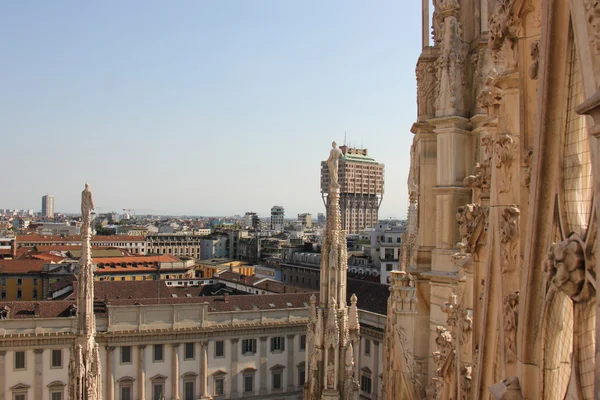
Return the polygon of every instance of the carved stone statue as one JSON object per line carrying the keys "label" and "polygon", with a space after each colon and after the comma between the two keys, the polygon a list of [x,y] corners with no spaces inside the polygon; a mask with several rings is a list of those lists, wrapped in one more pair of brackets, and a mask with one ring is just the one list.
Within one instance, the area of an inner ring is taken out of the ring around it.
{"label": "carved stone statue", "polygon": [[81,207],[82,217],[89,216],[89,215],[94,208],[92,193],[90,189],[90,185],[86,182],[85,187],[85,188],[82,192],[82,196]]}
{"label": "carved stone statue", "polygon": [[332,150],[330,151],[330,155],[327,161],[327,165],[329,170],[330,176],[331,181],[330,186],[336,188],[340,187],[338,180],[338,164],[339,160],[343,155],[342,151],[338,148],[335,140],[332,144]]}
{"label": "carved stone statue", "polygon": [[90,185],[86,182],[85,188],[82,192],[81,203],[81,208],[83,227],[83,234],[89,228],[90,224],[90,216],[91,212],[94,208],[92,193],[90,189]]}
{"label": "carved stone statue", "polygon": [[327,367],[327,388],[329,389],[333,389],[334,387],[335,368],[333,363],[330,361]]}

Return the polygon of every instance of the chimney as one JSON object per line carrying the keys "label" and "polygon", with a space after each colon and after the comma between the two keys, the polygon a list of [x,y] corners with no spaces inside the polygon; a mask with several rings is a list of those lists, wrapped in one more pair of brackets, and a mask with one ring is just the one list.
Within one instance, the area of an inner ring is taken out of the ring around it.
{"label": "chimney", "polygon": [[38,302],[34,303],[34,316],[35,318],[39,318],[40,316],[40,304],[41,303]]}
{"label": "chimney", "polygon": [[11,240],[11,245],[10,249],[11,251],[11,255],[13,259],[16,259],[17,253],[17,248],[16,237]]}

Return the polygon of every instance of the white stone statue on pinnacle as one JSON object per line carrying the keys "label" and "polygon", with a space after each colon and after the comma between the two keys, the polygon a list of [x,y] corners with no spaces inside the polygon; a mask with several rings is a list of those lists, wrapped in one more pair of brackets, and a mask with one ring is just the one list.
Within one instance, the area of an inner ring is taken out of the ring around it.
{"label": "white stone statue on pinnacle", "polygon": [[94,208],[93,198],[92,193],[90,189],[90,185],[86,182],[85,188],[82,192],[81,203],[81,209],[83,226],[84,230],[90,227],[90,220],[91,212]]}
{"label": "white stone statue on pinnacle", "polygon": [[338,165],[339,159],[343,157],[343,152],[337,146],[335,140],[332,144],[332,150],[330,151],[330,155],[327,161],[327,165],[329,170],[330,176],[330,187],[339,188],[340,186],[338,180]]}

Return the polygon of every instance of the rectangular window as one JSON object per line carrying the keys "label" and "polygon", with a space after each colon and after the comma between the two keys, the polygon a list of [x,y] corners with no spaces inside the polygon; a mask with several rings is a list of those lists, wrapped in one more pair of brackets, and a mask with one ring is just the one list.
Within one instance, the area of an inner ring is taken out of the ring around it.
{"label": "rectangular window", "polygon": [[271,339],[271,352],[280,351],[284,351],[285,340],[284,337],[274,337],[272,338]]}
{"label": "rectangular window", "polygon": [[26,400],[26,395],[24,394],[15,394],[14,396],[14,400]]}
{"label": "rectangular window", "polygon": [[215,341],[215,357],[224,357],[224,341]]}
{"label": "rectangular window", "polygon": [[17,278],[17,284],[20,285],[22,284],[22,278]]}
{"label": "rectangular window", "polygon": [[51,367],[54,368],[61,368],[62,366],[62,350],[60,349],[54,349],[52,350],[51,359]]}
{"label": "rectangular window", "polygon": [[394,264],[386,264],[386,271],[392,271],[393,265]]}
{"label": "rectangular window", "polygon": [[195,343],[185,343],[185,359],[194,359],[195,355]]}
{"label": "rectangular window", "polygon": [[33,299],[37,299],[38,295],[38,291],[37,289],[33,289],[32,293],[32,297]]}
{"label": "rectangular window", "polygon": [[1,278],[1,283],[2,285],[6,285],[6,278],[4,277]]}
{"label": "rectangular window", "polygon": [[152,395],[153,400],[163,400],[164,398],[164,387],[162,383],[156,383],[154,384],[153,385],[153,397]]}
{"label": "rectangular window", "polygon": [[255,354],[256,352],[256,339],[246,339],[242,340],[242,354]]}
{"label": "rectangular window", "polygon": [[223,395],[224,393],[224,378],[216,378],[215,381],[215,395]]}
{"label": "rectangular window", "polygon": [[252,375],[248,375],[244,376],[244,393],[253,392],[254,388],[253,390],[254,376]]}
{"label": "rectangular window", "polygon": [[121,349],[121,363],[123,364],[127,364],[131,363],[131,346],[122,346]]}
{"label": "rectangular window", "polygon": [[162,344],[158,344],[153,346],[153,360],[154,362],[158,362],[163,361],[163,346]]}
{"label": "rectangular window", "polygon": [[371,347],[370,349],[371,341],[368,339],[364,339],[364,354],[366,355],[370,355],[371,353]]}
{"label": "rectangular window", "polygon": [[303,386],[305,382],[305,369],[303,368],[299,368],[298,373],[298,378],[299,386]]}
{"label": "rectangular window", "polygon": [[370,394],[371,392],[371,386],[372,382],[370,377],[363,375],[361,378],[361,389],[362,391]]}
{"label": "rectangular window", "polygon": [[63,393],[62,391],[58,392],[58,391],[56,392],[51,392],[51,400],[63,400]]}
{"label": "rectangular window", "polygon": [[25,369],[26,367],[26,363],[25,365],[26,360],[25,353],[24,351],[17,351],[13,354],[15,354],[14,359],[14,369]]}
{"label": "rectangular window", "polygon": [[17,291],[17,299],[21,299],[22,297],[22,291],[23,290],[19,289]]}
{"label": "rectangular window", "polygon": [[194,384],[194,381],[185,381],[184,384],[184,400],[196,400]]}
{"label": "rectangular window", "polygon": [[4,299],[6,298],[6,290],[4,289],[2,289],[1,294],[1,298]]}
{"label": "rectangular window", "polygon": [[306,349],[306,335],[301,335],[300,338],[300,351],[305,351]]}
{"label": "rectangular window", "polygon": [[273,379],[273,389],[281,389],[282,387],[282,373],[280,372],[274,372],[272,377]]}
{"label": "rectangular window", "polygon": [[33,278],[33,285],[37,285],[38,283],[38,279],[37,278]]}
{"label": "rectangular window", "polygon": [[120,388],[120,396],[121,394],[120,400],[133,400],[132,397],[132,387],[130,386],[124,386]]}

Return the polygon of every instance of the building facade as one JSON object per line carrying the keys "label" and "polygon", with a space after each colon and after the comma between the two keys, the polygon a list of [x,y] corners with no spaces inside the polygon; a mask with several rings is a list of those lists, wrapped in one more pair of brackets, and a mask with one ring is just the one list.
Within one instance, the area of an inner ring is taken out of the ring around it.
{"label": "building facade", "polygon": [[204,236],[205,235],[189,233],[159,233],[147,234],[146,239],[149,253],[156,254],[168,254],[182,257],[187,257],[196,259],[200,259],[201,255],[201,241]]}
{"label": "building facade", "polygon": [[[597,1],[525,0],[435,0],[430,10],[430,2],[423,1],[423,49],[416,66],[418,117],[412,128],[414,135],[408,184],[410,199],[408,230],[415,240],[405,264],[410,277],[399,278],[393,288],[396,305],[388,310],[389,333],[386,352],[384,386],[385,398],[472,399],[597,399],[600,380],[596,339],[600,333],[596,320],[596,290],[600,180],[600,58],[599,47],[600,5]],[[419,304],[415,309],[399,310],[414,286]]]}
{"label": "building facade", "polygon": [[199,260],[203,260],[217,258],[224,258],[229,257],[229,245],[228,247],[229,236],[226,234],[215,234],[210,237],[207,237],[200,239],[200,244],[201,248]]}
{"label": "building facade", "polygon": [[[123,235],[107,236],[98,235],[91,238],[91,245],[94,247],[114,247],[124,249],[133,254],[140,255],[147,255],[147,247],[146,238],[142,236],[127,236]],[[19,235],[17,238],[17,245],[21,247],[52,246],[74,246],[74,249],[82,244],[81,237],[79,236],[42,235]]]}
{"label": "building facade", "polygon": [[284,228],[284,208],[281,206],[274,205],[271,209],[271,229],[275,231],[276,232],[282,232]]}
{"label": "building facade", "polygon": [[[339,161],[340,204],[342,216],[342,227],[347,233],[356,234],[369,227],[374,227],[378,221],[378,212],[384,193],[384,165],[368,155],[367,149],[359,149],[346,146],[340,146],[343,156]],[[322,195],[329,193],[330,175],[326,162],[321,162],[321,191]]]}
{"label": "building facade", "polygon": [[381,283],[388,283],[391,276],[391,271],[395,271],[399,270],[399,263],[402,250],[402,236],[406,229],[402,226],[393,224],[389,222],[378,222],[375,228],[370,231],[371,237],[370,253],[373,264],[379,271],[379,275]]}
{"label": "building facade", "polygon": [[42,198],[41,213],[42,217],[47,218],[53,218],[54,216],[54,202],[55,198],[52,196],[48,195],[44,195]]}
{"label": "building facade", "polygon": [[312,226],[312,215],[309,213],[300,213],[302,214],[298,214],[298,219],[297,217],[298,224],[302,225],[302,227],[309,228],[313,227]]}

